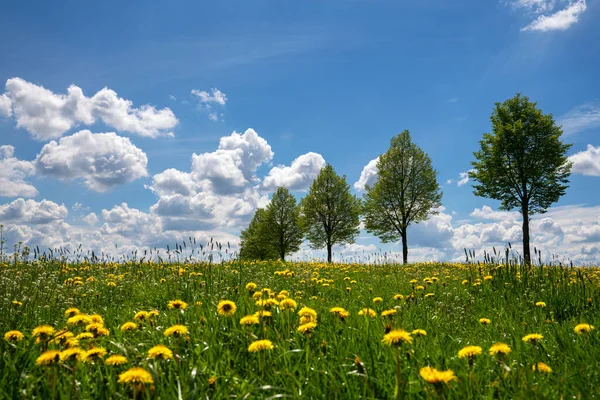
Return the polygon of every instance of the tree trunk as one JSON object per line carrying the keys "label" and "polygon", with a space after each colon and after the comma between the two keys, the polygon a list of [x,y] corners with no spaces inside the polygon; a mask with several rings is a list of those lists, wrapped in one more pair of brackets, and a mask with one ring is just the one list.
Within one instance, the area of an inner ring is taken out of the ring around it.
{"label": "tree trunk", "polygon": [[407,235],[407,230],[405,229],[403,229],[402,234],[402,238],[403,258],[403,264],[407,264],[408,262],[408,254]]}
{"label": "tree trunk", "polygon": [[327,245],[327,262],[330,263],[332,262],[332,246],[329,242]]}
{"label": "tree trunk", "polygon": [[280,250],[280,255],[281,261],[285,261],[285,252],[284,250]]}
{"label": "tree trunk", "polygon": [[528,209],[527,205],[522,207],[522,213],[523,223],[522,227],[523,245],[524,262],[528,267],[530,264],[531,257],[530,254],[530,245],[529,224]]}

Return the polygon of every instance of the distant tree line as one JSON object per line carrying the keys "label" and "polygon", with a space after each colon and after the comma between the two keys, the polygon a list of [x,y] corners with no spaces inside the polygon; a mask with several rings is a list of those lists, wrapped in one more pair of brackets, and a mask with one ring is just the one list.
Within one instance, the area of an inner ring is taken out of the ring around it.
{"label": "distant tree line", "polygon": [[[332,262],[332,246],[354,243],[360,232],[361,216],[365,230],[380,238],[383,243],[402,241],[403,263],[408,261],[408,227],[426,220],[437,213],[442,204],[442,193],[430,157],[412,141],[410,131],[406,130],[391,139],[389,149],[379,157],[377,164],[377,181],[371,186],[367,185],[362,200],[351,193],[345,176],[339,176],[329,163],[325,166],[311,185],[307,195],[297,204],[295,197],[284,187],[278,187],[266,209],[257,209],[249,226],[241,234],[240,258],[251,260],[282,259],[299,249],[305,238],[313,249],[326,249],[328,262]],[[571,165],[566,154],[571,145],[561,142],[562,129],[555,122],[551,114],[544,114],[526,97],[518,94],[502,103],[496,103],[491,116],[492,132],[484,134],[468,177],[474,180],[474,193],[478,196],[499,200],[501,210],[519,209],[523,219],[523,257],[526,264],[531,262],[529,224],[531,215],[544,212],[564,194],[568,186]]]}

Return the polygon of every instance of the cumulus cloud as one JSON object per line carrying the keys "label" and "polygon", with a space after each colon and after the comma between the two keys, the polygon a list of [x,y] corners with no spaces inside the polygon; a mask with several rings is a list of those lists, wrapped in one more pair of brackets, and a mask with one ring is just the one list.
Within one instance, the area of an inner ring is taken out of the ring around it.
{"label": "cumulus cloud", "polygon": [[566,30],[578,22],[580,18],[586,10],[587,8],[586,0],[577,0],[569,3],[567,7],[557,11],[549,15],[540,15],[533,21],[522,29],[522,31],[538,31],[542,32],[560,30]]}
{"label": "cumulus cloud", "polygon": [[574,108],[558,119],[558,124],[562,126],[563,132],[566,134],[575,134],[590,129],[600,127],[600,103],[594,102],[589,102]]}
{"label": "cumulus cloud", "polygon": [[361,173],[360,177],[358,181],[354,183],[354,188],[358,191],[364,191],[366,186],[367,185],[371,186],[376,182],[378,170],[377,169],[377,164],[379,157],[375,159],[370,161],[363,169]]}
{"label": "cumulus cloud", "polygon": [[95,133],[85,130],[62,138],[58,142],[52,141],[44,146],[36,158],[35,162],[37,170],[40,174],[63,180],[72,180],[81,179],[87,187],[94,191],[105,192],[119,185],[147,176],[147,156],[142,150],[133,145],[129,139],[118,136],[114,133]]}
{"label": "cumulus cloud", "polygon": [[32,200],[26,200],[19,198],[10,203],[6,204],[0,205],[0,221],[11,223],[34,224],[32,225],[44,224],[63,219],[67,216],[68,211],[64,204],[60,205],[48,200],[43,200],[39,202]]}
{"label": "cumulus cloud", "polygon": [[266,190],[276,190],[277,187],[282,186],[294,191],[307,190],[319,173],[322,168],[326,165],[325,159],[318,153],[310,152],[300,156],[293,161],[290,166],[277,166],[271,169],[268,174],[264,179],[261,187]]}
{"label": "cumulus cloud", "polygon": [[10,98],[6,95],[4,94],[0,94],[0,116],[6,117],[10,117],[12,114],[12,102]]}
{"label": "cumulus cloud", "polygon": [[14,147],[10,145],[2,145],[0,148],[0,197],[34,197],[38,195],[38,192],[34,186],[25,181],[26,178],[35,174],[35,166],[32,162],[20,160],[14,157]]}
{"label": "cumulus cloud", "polygon": [[[44,141],[58,138],[71,129],[81,124],[92,125],[99,119],[105,124],[120,131],[125,131],[147,137],[156,137],[162,135],[173,135],[170,131],[177,125],[178,121],[173,112],[168,108],[158,109],[149,105],[143,105],[138,108],[133,107],[133,102],[119,97],[116,92],[105,87],[91,97],[86,97],[82,89],[74,85],[69,86],[66,94],[57,94],[43,87],[19,78],[11,78],[6,81],[6,92],[0,101],[0,107],[5,115],[14,115],[18,127],[26,129],[35,139]],[[10,105],[10,111],[6,111],[6,104]]]}
{"label": "cumulus cloud", "polygon": [[191,92],[194,96],[198,97],[200,102],[199,108],[208,112],[209,119],[213,121],[218,121],[219,117],[223,115],[223,113],[219,111],[223,109],[227,101],[227,97],[225,93],[216,88],[212,88],[210,93],[206,91],[201,91],[197,89],[193,89]]}
{"label": "cumulus cloud", "polygon": [[569,159],[573,164],[572,169],[572,173],[580,174],[590,176],[600,176],[600,146],[596,147],[588,143],[587,150],[579,152],[569,157]]}
{"label": "cumulus cloud", "polygon": [[82,216],[82,220],[88,224],[88,225],[92,226],[96,225],[99,221],[99,220],[98,216],[94,213],[92,212],[83,217]]}

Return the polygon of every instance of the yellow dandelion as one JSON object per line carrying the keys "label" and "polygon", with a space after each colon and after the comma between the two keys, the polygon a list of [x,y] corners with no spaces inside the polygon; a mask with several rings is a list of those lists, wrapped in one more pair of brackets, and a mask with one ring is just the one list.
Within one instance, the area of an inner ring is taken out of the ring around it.
{"label": "yellow dandelion", "polygon": [[427,382],[436,385],[443,384],[441,383],[447,384],[451,381],[457,379],[453,371],[451,370],[443,371],[439,371],[434,368],[428,366],[420,369],[420,376]]}
{"label": "yellow dandelion", "polygon": [[381,312],[381,316],[384,317],[390,317],[390,318],[397,314],[397,310],[395,309],[389,309]]}
{"label": "yellow dandelion", "polygon": [[427,334],[427,332],[425,330],[421,329],[415,329],[410,333],[416,337],[422,336],[426,336]]}
{"label": "yellow dandelion", "polygon": [[173,300],[168,302],[168,308],[171,309],[176,309],[185,310],[188,306],[189,305],[185,302],[181,300]]}
{"label": "yellow dandelion", "polygon": [[308,333],[312,332],[317,326],[317,323],[313,322],[308,322],[306,323],[301,325],[297,328],[297,332],[305,334]]}
{"label": "yellow dandelion", "polygon": [[253,282],[249,282],[246,286],[246,290],[250,291],[248,292],[252,292],[256,289],[257,285]]}
{"label": "yellow dandelion", "polygon": [[393,296],[394,300],[403,300],[404,298],[405,297],[401,294],[397,294]]}
{"label": "yellow dandelion", "polygon": [[395,329],[384,335],[382,342],[389,346],[399,346],[406,343],[408,344],[412,344],[413,340],[410,333],[401,329]]}
{"label": "yellow dandelion", "polygon": [[382,302],[384,300],[380,297],[374,297],[376,298],[372,298],[374,299],[372,300],[374,304],[378,304]]}
{"label": "yellow dandelion", "polygon": [[159,316],[160,314],[161,313],[157,310],[152,310],[148,312],[149,319],[150,318],[154,318]]}
{"label": "yellow dandelion", "polygon": [[24,334],[21,332],[17,330],[13,330],[6,332],[4,335],[4,340],[8,342],[13,343],[19,342],[24,339]]}
{"label": "yellow dandelion", "polygon": [[135,322],[125,322],[120,328],[120,330],[124,332],[133,331],[139,328]]}
{"label": "yellow dandelion", "polygon": [[84,325],[88,325],[93,322],[92,321],[90,317],[86,315],[82,314],[77,314],[67,319],[67,325],[71,326]]}
{"label": "yellow dandelion", "polygon": [[254,315],[247,315],[240,319],[240,324],[243,325],[253,325],[258,324],[260,323],[259,318],[258,316]]}
{"label": "yellow dandelion", "polygon": [[272,350],[274,347],[271,341],[269,340],[259,340],[254,342],[249,345],[248,350],[250,352],[258,352]]}
{"label": "yellow dandelion", "polygon": [[512,351],[510,347],[506,344],[500,342],[492,345],[489,350],[489,354],[493,356],[498,355],[506,355],[510,353]]}
{"label": "yellow dandelion", "polygon": [[284,298],[279,304],[279,308],[282,310],[290,310],[292,311],[296,309],[297,307],[297,302],[294,300],[290,298]]}
{"label": "yellow dandelion", "polygon": [[23,305],[23,303],[17,300],[13,300],[12,303],[12,304],[17,306],[19,307]]}
{"label": "yellow dandelion", "polygon": [[581,335],[586,333],[590,333],[593,330],[595,330],[595,327],[589,324],[582,323],[584,324],[579,324],[575,326],[574,331],[576,334]]}
{"label": "yellow dandelion", "polygon": [[37,338],[40,341],[46,341],[50,339],[53,334],[54,334],[55,330],[52,326],[48,325],[42,325],[33,329],[32,334],[32,336]]}
{"label": "yellow dandelion", "polygon": [[378,315],[377,314],[373,309],[367,308],[362,308],[358,313],[358,315],[363,316],[368,316],[372,318],[374,318]]}
{"label": "yellow dandelion", "polygon": [[179,324],[176,324],[165,330],[164,335],[167,336],[181,337],[189,335],[189,331],[187,327],[183,325]]}
{"label": "yellow dandelion", "polygon": [[416,290],[419,291],[423,291],[425,289],[424,286],[420,285],[416,287]]}
{"label": "yellow dandelion", "polygon": [[82,340],[93,339],[94,337],[95,336],[91,333],[87,332],[82,332],[84,333],[81,333],[76,336],[75,337],[76,340]]}
{"label": "yellow dandelion", "polygon": [[92,314],[94,315],[90,315],[89,317],[92,323],[95,323],[104,325],[104,321],[101,315],[97,314]]}
{"label": "yellow dandelion", "polygon": [[427,298],[431,298],[435,297],[435,294],[433,293],[428,293],[423,297]]}
{"label": "yellow dandelion", "polygon": [[89,332],[95,333],[96,332],[100,329],[104,327],[103,324],[99,323],[90,323],[92,324],[88,324],[85,328],[86,331]]}
{"label": "yellow dandelion", "polygon": [[540,341],[544,338],[543,335],[535,333],[531,334],[529,334],[523,337],[522,340],[523,342],[535,344],[539,341]]}
{"label": "yellow dandelion", "polygon": [[536,308],[537,307],[542,307],[540,308],[546,307],[546,303],[542,301],[539,301],[535,303]]}
{"label": "yellow dandelion", "polygon": [[77,347],[73,347],[62,351],[59,356],[61,361],[74,361],[78,360],[81,361],[85,357],[86,351],[83,350]]}
{"label": "yellow dandelion", "polygon": [[460,358],[464,358],[469,357],[467,358],[472,358],[478,355],[482,354],[482,348],[479,346],[466,346],[458,352],[458,357]]}
{"label": "yellow dandelion", "polygon": [[487,318],[480,318],[479,321],[482,325],[489,325],[491,322],[491,320]]}
{"label": "yellow dandelion", "polygon": [[148,350],[148,357],[154,359],[159,359],[164,360],[171,359],[173,358],[173,354],[171,350],[165,346],[163,345],[157,345]]}
{"label": "yellow dandelion", "polygon": [[341,307],[334,307],[330,309],[330,313],[331,313],[337,316],[341,319],[343,320],[351,315],[350,314],[348,311]]}
{"label": "yellow dandelion", "polygon": [[313,309],[308,307],[304,307],[298,311],[298,315],[301,317],[307,317],[312,320],[316,320],[317,318],[317,312]]}
{"label": "yellow dandelion", "polygon": [[489,281],[493,279],[493,276],[489,275],[488,275],[484,277],[484,281]]}
{"label": "yellow dandelion", "polygon": [[551,373],[552,371],[551,367],[546,364],[542,362],[538,362],[537,364],[532,365],[532,370],[535,371],[546,373]]}
{"label": "yellow dandelion", "polygon": [[65,317],[69,318],[79,314],[81,313],[79,309],[72,307],[73,308],[68,308],[64,313]]}
{"label": "yellow dandelion", "polygon": [[264,310],[260,310],[254,313],[254,315],[258,318],[269,318],[273,316],[272,312]]}
{"label": "yellow dandelion", "polygon": [[237,309],[237,308],[236,304],[232,301],[228,300],[223,300],[219,302],[217,306],[217,310],[218,314],[224,316],[229,317],[234,315]]}
{"label": "yellow dandelion", "polygon": [[105,360],[105,364],[111,366],[117,366],[122,365],[128,363],[128,359],[125,356],[121,355],[111,355]]}
{"label": "yellow dandelion", "polygon": [[52,350],[42,353],[36,360],[36,364],[42,366],[48,366],[53,364],[57,362],[60,358],[60,351]]}
{"label": "yellow dandelion", "polygon": [[83,356],[82,361],[87,362],[95,361],[95,360],[103,358],[107,353],[106,349],[99,347],[93,347],[88,350],[87,350]]}
{"label": "yellow dandelion", "polygon": [[134,316],[134,318],[135,320],[144,321],[150,318],[151,317],[149,312],[145,311],[138,311]]}
{"label": "yellow dandelion", "polygon": [[134,367],[120,374],[118,381],[120,383],[124,383],[129,384],[133,386],[139,390],[143,385],[148,384],[153,384],[154,382],[151,373],[144,369],[139,367]]}

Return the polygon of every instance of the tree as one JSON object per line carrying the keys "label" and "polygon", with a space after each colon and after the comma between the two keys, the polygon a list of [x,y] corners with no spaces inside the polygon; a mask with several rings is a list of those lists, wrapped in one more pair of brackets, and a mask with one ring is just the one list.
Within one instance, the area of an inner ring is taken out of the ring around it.
{"label": "tree", "polygon": [[303,233],[299,223],[299,209],[297,206],[295,197],[284,187],[279,187],[273,196],[270,203],[266,209],[266,245],[274,249],[281,259],[285,261],[285,255],[291,253],[298,251],[303,239]]}
{"label": "tree", "polygon": [[331,165],[327,164],[321,171],[310,187],[309,192],[306,197],[302,199],[301,204],[302,224],[312,248],[316,249],[326,247],[328,264],[332,262],[332,245],[337,244],[345,244],[354,243],[355,239],[359,232],[361,205],[360,199],[350,193],[350,187],[345,176],[338,176]]}
{"label": "tree", "polygon": [[496,103],[491,117],[492,133],[485,133],[480,143],[480,150],[474,153],[476,160],[472,162],[474,169],[468,176],[478,183],[473,185],[475,195],[495,199],[501,202],[500,210],[519,209],[523,217],[522,232],[524,260],[526,264],[531,264],[529,224],[530,215],[546,212],[550,205],[558,200],[566,192],[571,165],[565,153],[572,145],[561,142],[562,129],[555,124],[551,114],[543,114],[535,102],[530,102],[528,97],[518,94],[502,103]]}
{"label": "tree", "polygon": [[275,250],[273,246],[269,244],[268,238],[267,213],[265,209],[259,208],[256,211],[247,229],[243,230],[241,234],[240,254],[239,255],[240,259],[249,260],[258,260],[277,259],[279,255]]}
{"label": "tree", "polygon": [[386,153],[381,155],[377,164],[378,172],[378,179],[372,187],[366,186],[364,201],[365,226],[368,231],[373,233],[384,242],[394,242],[402,238],[403,262],[406,265],[408,258],[407,229],[410,224],[426,220],[430,215],[437,214],[436,208],[440,207],[442,195],[437,180],[437,172],[432,168],[430,157],[411,141],[409,130],[404,131],[391,139],[390,147]]}

